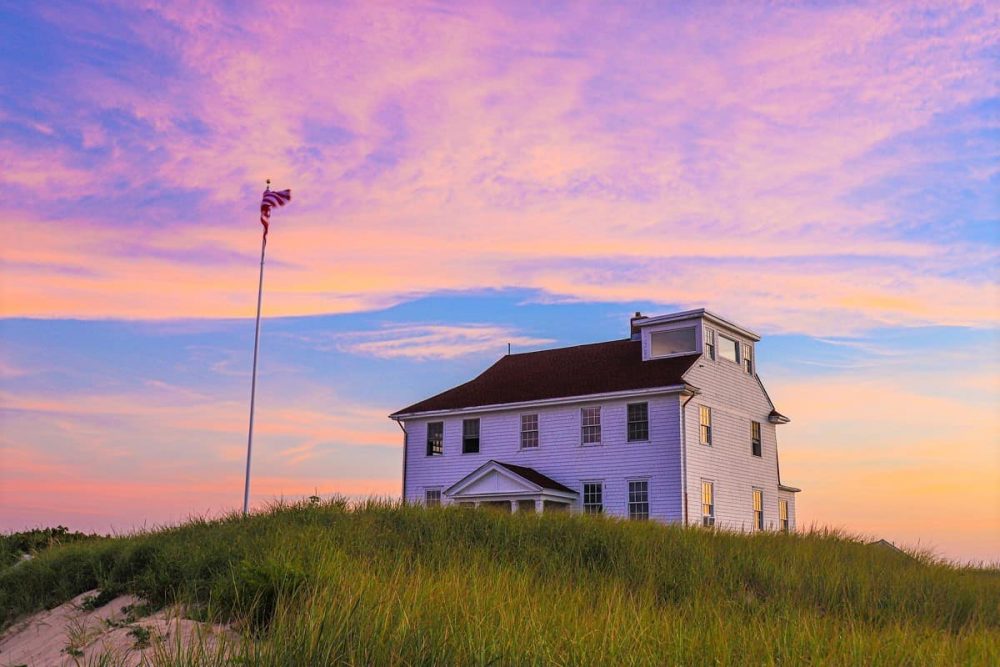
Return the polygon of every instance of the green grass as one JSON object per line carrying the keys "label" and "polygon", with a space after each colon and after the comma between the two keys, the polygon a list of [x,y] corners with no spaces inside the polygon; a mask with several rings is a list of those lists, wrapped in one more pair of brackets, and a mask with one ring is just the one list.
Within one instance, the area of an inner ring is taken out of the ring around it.
{"label": "green grass", "polygon": [[73,532],[62,525],[55,528],[36,529],[8,534],[0,534],[0,568],[6,567],[16,563],[26,556],[32,556],[39,551],[49,548],[56,545],[88,540],[100,539],[99,536]]}
{"label": "green grass", "polygon": [[432,510],[372,502],[353,508],[341,501],[318,505],[278,506],[246,519],[234,515],[217,521],[196,520],[181,526],[134,536],[56,546],[0,574],[0,617],[5,623],[43,606],[52,606],[93,587],[139,594],[157,606],[182,601],[197,618],[235,622],[244,638],[211,655],[159,656],[160,664],[226,664],[225,653],[243,665],[496,664],[859,664],[915,665],[1000,664],[1000,572],[994,569],[959,568],[927,557],[912,559],[832,533],[742,535],[568,515],[514,515],[459,509]]}

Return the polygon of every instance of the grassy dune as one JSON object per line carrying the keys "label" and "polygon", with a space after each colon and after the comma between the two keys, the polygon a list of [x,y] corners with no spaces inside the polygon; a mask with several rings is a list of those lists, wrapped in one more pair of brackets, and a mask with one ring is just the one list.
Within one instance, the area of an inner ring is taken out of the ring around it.
{"label": "grassy dune", "polygon": [[[244,665],[444,664],[818,664],[957,665],[1000,664],[1000,571],[956,567],[927,558],[912,559],[832,534],[750,536],[568,515],[511,515],[460,509],[431,510],[380,503],[350,508],[344,501],[318,505],[279,506],[245,519],[235,516],[121,538],[94,540],[54,547],[0,574],[0,613],[4,623],[92,588],[139,594],[156,606],[181,601],[198,618],[235,622],[244,638],[226,649]],[[224,663],[221,657],[189,654],[162,663]]]}

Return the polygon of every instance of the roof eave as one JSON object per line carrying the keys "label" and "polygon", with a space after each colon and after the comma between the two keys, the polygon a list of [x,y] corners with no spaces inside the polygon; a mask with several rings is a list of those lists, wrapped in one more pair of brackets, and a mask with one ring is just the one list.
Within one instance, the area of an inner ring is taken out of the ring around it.
{"label": "roof eave", "polygon": [[723,327],[757,342],[761,339],[760,335],[753,331],[704,308],[690,310],[658,316],[651,316],[635,321],[635,325],[641,328],[653,325],[685,320],[701,317],[711,321],[714,325]]}
{"label": "roof eave", "polygon": [[779,490],[793,493],[797,493],[803,491],[799,488],[790,486],[782,484],[779,484],[778,487]]}
{"label": "roof eave", "polygon": [[536,406],[541,407],[587,402],[596,400],[626,398],[636,396],[656,395],[689,392],[698,393],[699,390],[691,385],[685,383],[658,387],[608,392],[516,402],[470,406],[466,407],[425,411],[401,412],[391,413],[388,418],[398,421],[418,417],[423,418],[485,412],[493,412],[517,409]]}

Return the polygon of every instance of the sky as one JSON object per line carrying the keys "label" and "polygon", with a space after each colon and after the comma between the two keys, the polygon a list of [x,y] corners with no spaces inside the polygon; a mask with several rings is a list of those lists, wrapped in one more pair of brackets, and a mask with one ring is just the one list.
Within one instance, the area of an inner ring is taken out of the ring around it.
{"label": "sky", "polygon": [[967,561],[1000,561],[1000,5],[986,2],[624,3],[551,2],[0,2],[0,184],[5,195],[0,250],[0,531],[63,523],[73,529],[122,532],[237,508],[242,492],[260,233],[257,211],[265,179],[293,191],[293,202],[273,213],[266,266],[254,457],[253,502],[327,494],[399,496],[403,439],[387,414],[475,375],[505,353],[625,337],[630,314],[707,307],[761,333],[757,367],[778,409],[793,420],[778,432],[783,482],[799,486],[798,524],[837,527]]}

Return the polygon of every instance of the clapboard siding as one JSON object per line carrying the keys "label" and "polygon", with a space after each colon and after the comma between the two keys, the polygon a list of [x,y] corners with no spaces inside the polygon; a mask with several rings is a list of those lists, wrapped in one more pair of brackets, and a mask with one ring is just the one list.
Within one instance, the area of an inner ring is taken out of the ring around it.
{"label": "clapboard siding", "polygon": [[[701,484],[704,479],[714,483],[716,527],[750,531],[754,525],[753,494],[755,487],[763,492],[764,529],[779,529],[778,497],[788,500],[790,530],[796,527],[795,493],[779,490],[775,424],[768,422],[772,407],[756,376],[745,372],[742,365],[725,359],[712,360],[703,354],[683,376],[685,382],[701,391],[689,400],[673,394],[596,402],[581,402],[541,408],[481,413],[430,420],[445,422],[444,456],[426,457],[426,419],[405,420],[408,433],[406,493],[409,502],[422,502],[426,489],[445,489],[491,459],[532,468],[581,494],[583,481],[601,481],[604,485],[604,507],[607,514],[627,517],[627,482],[631,479],[649,479],[650,517],[664,521],[684,521],[686,506],[688,523],[701,525]],[[722,326],[716,317],[693,311],[668,320],[661,319],[640,327],[643,359],[651,357],[650,332],[695,326],[697,346],[702,348],[707,327],[752,348],[756,360],[755,340],[744,330]],[[641,401],[649,403],[650,439],[649,443],[627,443],[627,403]],[[602,405],[603,445],[581,446],[580,408],[589,405]],[[481,445],[479,454],[461,454],[462,419],[477,416],[481,419]],[[539,413],[539,449],[520,450],[520,414]],[[699,406],[712,408],[713,443],[709,446],[699,444]],[[751,421],[761,424],[762,457],[752,456]],[[685,433],[683,452],[681,438],[682,400]],[[574,507],[581,510],[582,496]]]}
{"label": "clapboard siding", "polygon": [[[530,467],[580,493],[575,509],[582,506],[582,481],[603,481],[604,510],[608,515],[627,516],[627,482],[631,479],[649,479],[650,517],[664,521],[676,521],[681,519],[681,482],[677,395],[662,395],[625,400],[588,402],[536,409],[472,414],[440,419],[413,419],[403,422],[408,434],[406,499],[411,502],[422,502],[427,488],[446,488],[490,460]],[[649,443],[627,442],[627,405],[631,402],[647,402],[649,406]],[[593,404],[602,407],[602,444],[598,446],[581,446],[580,409]],[[539,414],[539,448],[520,450],[520,414]],[[480,417],[480,453],[462,454],[462,420],[473,417]],[[436,457],[426,457],[426,426],[429,421],[444,421],[444,455]]]}
{"label": "clapboard siding", "polygon": [[[701,390],[701,394],[693,398],[686,407],[686,433],[687,437],[689,522],[701,524],[701,480],[714,481],[716,526],[738,530],[750,530],[753,525],[753,488],[759,488],[763,491],[765,528],[776,529],[778,525],[778,490],[777,457],[775,425],[769,423],[768,417],[772,408],[758,382],[738,364],[720,358],[713,361],[704,355],[687,373],[686,379]],[[713,442],[711,446],[700,445],[699,408],[702,404],[712,409]],[[753,457],[751,447],[751,420],[761,423],[762,457]],[[753,341],[726,330],[726,335],[752,345]],[[794,497],[789,502],[790,521],[794,522]]]}

